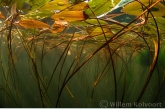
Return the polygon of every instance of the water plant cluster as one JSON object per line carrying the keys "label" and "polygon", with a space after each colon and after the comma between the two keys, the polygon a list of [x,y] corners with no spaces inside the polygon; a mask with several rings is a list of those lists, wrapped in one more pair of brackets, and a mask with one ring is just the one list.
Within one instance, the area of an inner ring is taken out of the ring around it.
{"label": "water plant cluster", "polygon": [[[0,0],[0,86],[0,107],[109,107],[125,107],[127,103],[132,107],[165,107],[165,96],[164,98],[165,83],[164,79],[165,75],[165,57],[164,59],[165,51],[164,45],[165,31],[165,12],[164,0],[87,0],[89,1],[81,0]],[[108,105],[99,104],[105,101]]]}

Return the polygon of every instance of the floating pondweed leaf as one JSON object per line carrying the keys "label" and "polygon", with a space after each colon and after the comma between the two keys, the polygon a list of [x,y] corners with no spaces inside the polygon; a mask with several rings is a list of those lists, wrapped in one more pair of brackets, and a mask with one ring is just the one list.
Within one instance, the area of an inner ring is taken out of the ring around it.
{"label": "floating pondweed leaf", "polygon": [[72,5],[70,4],[66,1],[60,0],[54,0],[52,1],[51,1],[46,4],[41,8],[38,10],[42,10],[40,11],[44,10],[51,11],[58,10],[62,10],[66,9],[70,6]]}
{"label": "floating pondweed leaf", "polygon": [[36,20],[27,19],[25,20],[20,20],[19,24],[21,24],[19,25],[25,28],[47,28],[51,27],[47,24],[43,22]]}
{"label": "floating pondweed leaf", "polygon": [[[157,24],[159,29],[165,31],[165,25],[164,21],[165,23],[165,18],[161,17],[157,17],[159,18],[155,18]],[[154,21],[154,19],[150,19],[149,21],[150,25],[152,25],[156,27],[156,25]]]}
{"label": "floating pondweed leaf", "polygon": [[31,5],[31,11],[32,11],[36,10],[40,8],[49,2],[51,0],[30,0],[29,4]]}
{"label": "floating pondweed leaf", "polygon": [[[138,1],[134,1],[127,5],[123,8],[123,12],[133,15],[137,16],[141,14],[142,12],[148,8],[157,1],[155,0],[140,0]],[[160,17],[165,15],[164,10],[165,10],[165,6],[163,4],[159,3],[157,4],[149,10],[151,11],[149,12],[150,11],[146,12],[146,16],[152,17],[151,12],[154,16],[155,17]]]}
{"label": "floating pondweed leaf", "polygon": [[62,6],[66,5],[65,4],[64,2],[57,2],[57,5]]}
{"label": "floating pondweed leaf", "polygon": [[86,10],[85,11],[86,14],[92,17],[94,16],[96,16],[94,17],[99,16],[110,11],[120,0],[114,0],[116,1],[112,0],[92,0],[88,2],[88,4],[90,8]]}
{"label": "floating pondweed leaf", "polygon": [[[25,15],[24,17],[27,18],[40,19],[52,16],[54,12],[55,13],[58,14],[58,15],[62,13],[64,12],[60,12],[61,10],[66,11],[66,10],[77,11],[81,11],[87,8],[88,8],[88,4],[84,2],[81,2],[76,4],[72,6],[71,4],[68,4],[68,2],[63,0],[56,0],[49,2],[43,6],[43,7],[38,10],[34,12],[31,12]],[[64,16],[59,16],[61,17],[58,19],[63,20],[66,18]],[[71,13],[73,13],[72,11]],[[38,17],[39,16],[41,17]]]}
{"label": "floating pondweed leaf", "polygon": [[85,2],[81,2],[79,3],[72,5],[74,6],[69,7],[69,10],[72,11],[81,11],[86,9],[89,8],[88,4]]}
{"label": "floating pondweed leaf", "polygon": [[128,4],[133,1],[135,0],[122,0],[113,8],[116,9],[120,7],[122,7],[127,4]]}
{"label": "floating pondweed leaf", "polygon": [[89,17],[85,14],[83,13],[85,12],[79,11],[63,11],[61,12],[60,12],[56,14],[52,15],[52,17],[51,18],[55,20],[63,20],[71,22],[76,21],[80,21],[85,20]]}
{"label": "floating pondweed leaf", "polygon": [[65,20],[65,17],[59,17],[60,20]]}
{"label": "floating pondweed leaf", "polygon": [[91,6],[92,9],[95,9],[96,7],[96,5]]}
{"label": "floating pondweed leaf", "polygon": [[51,29],[48,30],[53,33],[53,34],[58,33],[63,31],[67,25],[67,22],[63,21],[55,21],[54,24],[53,24]]}
{"label": "floating pondweed leaf", "polygon": [[0,12],[0,18],[5,19],[4,15]]}
{"label": "floating pondweed leaf", "polygon": [[41,12],[40,10],[37,12],[31,12],[21,17],[27,19],[29,18],[30,19],[38,19],[38,20],[52,16],[54,13],[50,11],[42,10]]}

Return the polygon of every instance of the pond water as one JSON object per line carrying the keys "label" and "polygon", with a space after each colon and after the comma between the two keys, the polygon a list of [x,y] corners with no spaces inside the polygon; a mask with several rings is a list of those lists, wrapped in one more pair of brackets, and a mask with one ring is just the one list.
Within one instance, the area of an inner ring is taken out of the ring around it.
{"label": "pond water", "polygon": [[[7,42],[1,38],[1,52],[0,75],[0,103],[1,107],[71,107],[98,107],[103,106],[114,107],[116,106],[112,104],[117,102],[116,107],[125,107],[123,103],[131,103],[126,105],[129,107],[149,107],[160,107],[160,102],[163,108],[165,105],[165,101],[163,94],[165,89],[164,84],[164,69],[165,63],[164,58],[165,50],[162,46],[160,56],[155,69],[152,74],[149,82],[146,87],[145,84],[149,76],[149,71],[154,53],[147,50],[136,51],[130,47],[124,46],[117,49],[114,47],[108,48],[107,46],[101,49],[96,54],[92,54],[102,45],[94,41],[91,43],[84,41],[66,42],[60,43],[54,39],[36,40],[29,42],[24,45],[21,43],[20,38],[13,38],[14,42],[12,44],[12,54],[9,55],[10,51],[7,46]],[[145,87],[144,93],[140,96],[140,95]],[[103,101],[103,105],[99,103]],[[141,97],[139,101],[136,100]],[[158,103],[156,104],[151,104],[152,103]]]}

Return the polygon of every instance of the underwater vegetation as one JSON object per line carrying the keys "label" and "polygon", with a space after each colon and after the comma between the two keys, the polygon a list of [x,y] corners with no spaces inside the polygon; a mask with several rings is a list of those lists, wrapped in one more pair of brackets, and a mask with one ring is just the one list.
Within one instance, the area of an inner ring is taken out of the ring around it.
{"label": "underwater vegetation", "polygon": [[86,1],[82,0],[0,0],[0,73],[0,107],[22,107],[26,108],[43,107],[61,107],[65,108],[82,107],[141,107],[165,107],[165,57],[165,25],[164,0],[90,0]]}

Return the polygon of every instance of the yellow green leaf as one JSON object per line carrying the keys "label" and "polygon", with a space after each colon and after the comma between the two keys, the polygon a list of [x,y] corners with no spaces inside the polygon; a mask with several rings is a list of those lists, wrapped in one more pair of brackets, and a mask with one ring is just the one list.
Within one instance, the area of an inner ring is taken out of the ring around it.
{"label": "yellow green leaf", "polygon": [[[124,7],[123,10],[123,12],[133,15],[137,16],[141,14],[142,12],[148,8],[157,1],[155,0],[139,0],[139,2],[137,1],[132,2]],[[150,9],[150,10],[154,16],[154,17],[158,17],[163,16],[165,15],[164,10],[165,10],[165,6],[163,4],[159,3],[157,4],[153,7]],[[149,11],[144,14],[147,15],[150,17],[152,17],[150,13],[149,12]],[[140,2],[142,3],[139,3]]]}
{"label": "yellow green leaf", "polygon": [[94,17],[99,16],[108,12],[114,7],[115,7],[115,5],[121,0],[90,0],[88,3],[90,8],[86,10],[85,9],[85,13],[89,16],[93,17],[94,15]]}
{"label": "yellow green leaf", "polygon": [[32,12],[28,13],[21,17],[23,19],[37,19],[38,20],[46,18],[51,16],[55,13],[49,11],[43,10],[42,11]]}
{"label": "yellow green leaf", "polygon": [[39,9],[41,10],[54,11],[59,10],[63,10],[70,6],[71,6],[71,4],[67,4],[69,3],[65,0],[66,1],[62,0],[54,0],[50,2],[49,2],[46,4],[41,8]]}
{"label": "yellow green leaf", "polygon": [[31,5],[31,11],[32,11],[36,10],[40,8],[50,1],[51,0],[30,0],[29,4]]}
{"label": "yellow green leaf", "polygon": [[55,20],[62,20],[71,22],[74,21],[80,21],[85,20],[89,17],[85,14],[83,13],[85,12],[79,11],[64,11],[57,13],[53,15],[52,16],[51,18]]}
{"label": "yellow green leaf", "polygon": [[27,19],[26,20],[22,20],[19,22],[20,26],[24,27],[25,28],[49,28],[49,25],[43,22],[37,20],[33,20]]}
{"label": "yellow green leaf", "polygon": [[105,36],[103,35],[108,36],[113,36],[113,34],[111,30],[108,26],[104,26],[100,27],[87,27],[86,32],[87,30],[87,32],[91,37],[98,36]]}
{"label": "yellow green leaf", "polygon": [[69,10],[72,11],[81,11],[86,9],[89,8],[88,4],[85,2],[81,2],[77,4],[73,4],[75,5],[69,7]]}
{"label": "yellow green leaf", "polygon": [[[156,25],[155,22],[154,19],[150,19],[149,22],[148,26],[149,25],[151,25],[155,27],[155,31],[156,30],[156,26],[157,25],[159,29],[159,30],[163,30],[165,34],[165,25],[164,21],[165,23],[165,18],[161,17],[157,17],[159,18],[155,18],[156,21]],[[154,30],[153,32],[155,32]],[[150,32],[151,32],[151,31],[150,30]]]}

